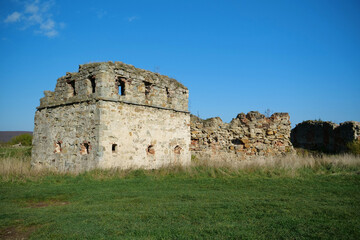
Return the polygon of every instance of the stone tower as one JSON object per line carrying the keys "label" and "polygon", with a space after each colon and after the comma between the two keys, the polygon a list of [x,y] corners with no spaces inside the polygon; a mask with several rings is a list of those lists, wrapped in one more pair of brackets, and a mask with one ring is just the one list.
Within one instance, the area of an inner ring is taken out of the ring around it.
{"label": "stone tower", "polygon": [[157,168],[174,163],[184,165],[190,163],[191,155],[189,150],[190,140],[190,115],[188,111],[188,89],[174,79],[144,70],[119,62],[104,62],[80,65],[78,73],[68,73],[57,80],[55,92],[45,91],[35,115],[35,121],[32,156],[32,166],[40,168],[44,167],[64,171],[79,171],[97,168],[109,168],[116,167],[124,169],[133,168]]}

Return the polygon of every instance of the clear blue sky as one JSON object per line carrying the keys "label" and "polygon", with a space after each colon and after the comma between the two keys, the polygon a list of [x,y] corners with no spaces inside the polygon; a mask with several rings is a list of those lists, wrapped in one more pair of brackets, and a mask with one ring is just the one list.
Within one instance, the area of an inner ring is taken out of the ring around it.
{"label": "clear blue sky", "polygon": [[0,0],[0,130],[33,130],[34,113],[44,90],[54,90],[57,79],[67,72],[76,72],[79,64],[102,61],[120,61],[176,78],[190,89],[190,112],[204,118],[219,116],[227,123],[239,113],[256,110],[262,113],[268,108],[275,112],[289,112],[293,124],[310,119],[319,119],[340,122],[351,120],[360,121],[360,1],[343,0],[333,1],[309,0],[259,1],[255,0],[237,1],[169,1],[142,1],[40,0],[36,1]]}

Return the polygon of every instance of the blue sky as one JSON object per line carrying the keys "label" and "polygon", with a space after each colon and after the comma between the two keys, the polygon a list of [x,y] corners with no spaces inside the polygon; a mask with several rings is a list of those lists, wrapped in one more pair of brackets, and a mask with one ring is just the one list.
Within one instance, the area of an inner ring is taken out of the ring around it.
{"label": "blue sky", "polygon": [[0,0],[0,131],[33,130],[34,113],[44,90],[54,90],[57,79],[66,73],[77,71],[79,64],[102,61],[120,61],[173,77],[190,89],[190,112],[203,118],[219,116],[227,123],[239,113],[256,110],[262,113],[267,109],[277,112],[289,112],[293,125],[304,120],[317,119],[338,122],[350,120],[360,121],[360,1],[342,0],[334,1],[308,0],[262,1],[258,0],[238,1],[155,1],[124,1],[38,0],[34,1]]}

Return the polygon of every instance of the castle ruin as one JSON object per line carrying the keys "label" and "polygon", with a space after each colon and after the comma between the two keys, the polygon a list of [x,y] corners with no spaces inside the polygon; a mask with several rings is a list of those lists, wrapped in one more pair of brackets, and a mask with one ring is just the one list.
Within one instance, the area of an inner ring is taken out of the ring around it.
{"label": "castle ruin", "polygon": [[268,118],[258,112],[241,113],[229,123],[225,123],[219,118],[212,118],[204,120],[190,114],[188,110],[188,89],[174,79],[119,62],[103,62],[80,65],[77,73],[68,73],[57,80],[55,91],[45,91],[35,115],[35,124],[33,136],[32,165],[38,168],[48,168],[63,171],[82,171],[97,168],[119,168],[123,169],[136,168],[153,169],[172,164],[187,165],[191,162],[191,155],[208,160],[216,159],[225,161],[250,159],[255,157],[281,155],[293,151],[290,136],[291,127],[288,113],[275,113]]}
{"label": "castle ruin", "polygon": [[98,168],[155,168],[174,163],[184,165],[189,164],[191,157],[189,149],[190,141],[190,114],[188,110],[188,89],[176,80],[162,75],[144,70],[119,62],[103,62],[80,65],[77,73],[68,73],[57,80],[55,92],[45,91],[35,115],[35,121],[32,156],[32,166],[40,168],[44,167],[64,171],[80,171]]}

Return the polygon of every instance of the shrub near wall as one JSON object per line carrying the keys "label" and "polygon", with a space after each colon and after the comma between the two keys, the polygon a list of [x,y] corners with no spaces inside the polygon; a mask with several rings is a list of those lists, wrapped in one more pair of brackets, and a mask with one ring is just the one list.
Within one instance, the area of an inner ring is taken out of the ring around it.
{"label": "shrub near wall", "polygon": [[10,145],[13,145],[21,143],[22,146],[31,146],[32,144],[32,140],[33,136],[30,134],[22,134],[17,136],[16,136],[12,138],[9,142]]}
{"label": "shrub near wall", "polygon": [[347,145],[349,153],[355,154],[356,155],[360,155],[360,140],[355,140],[353,141],[348,143]]}

